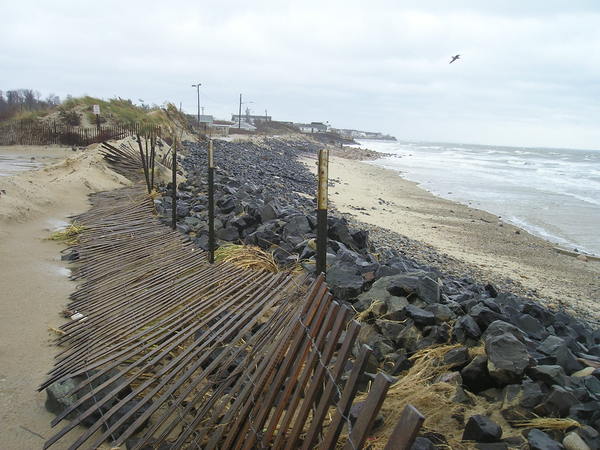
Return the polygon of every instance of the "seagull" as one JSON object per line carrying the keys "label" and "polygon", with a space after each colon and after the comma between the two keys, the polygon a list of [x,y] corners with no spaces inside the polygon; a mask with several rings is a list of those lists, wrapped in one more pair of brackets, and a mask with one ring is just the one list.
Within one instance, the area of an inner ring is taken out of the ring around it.
{"label": "seagull", "polygon": [[453,64],[452,63],[460,58],[460,54],[458,54],[454,56],[452,56],[451,62],[450,60],[449,64]]}

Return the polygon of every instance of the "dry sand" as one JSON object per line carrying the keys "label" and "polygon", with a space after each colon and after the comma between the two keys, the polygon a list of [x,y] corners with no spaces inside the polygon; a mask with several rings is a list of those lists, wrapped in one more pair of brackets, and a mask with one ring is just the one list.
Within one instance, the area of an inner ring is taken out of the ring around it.
{"label": "dry sand", "polygon": [[[573,257],[557,253],[553,244],[532,235],[523,230],[500,221],[497,216],[437,197],[421,188],[416,183],[402,179],[397,172],[385,169],[363,162],[331,157],[329,175],[335,186],[329,188],[330,199],[340,212],[350,214],[359,221],[384,228],[425,244],[410,247],[416,254],[408,255],[431,263],[427,249],[432,248],[442,256],[438,261],[463,268],[481,281],[503,286],[512,286],[520,293],[527,293],[552,307],[562,306],[581,317],[600,319],[600,261],[581,261]],[[306,164],[316,173],[315,160],[305,159]],[[456,273],[456,267],[441,267],[446,270]]]}
{"label": "dry sand", "polygon": [[[27,154],[48,160],[68,158],[59,163],[0,179],[0,210],[0,425],[1,447],[12,450],[41,448],[44,441],[59,429],[50,430],[50,422],[55,416],[44,409],[45,394],[35,391],[53,365],[53,357],[58,352],[52,341],[57,336],[49,329],[59,327],[64,321],[60,314],[76,284],[68,279],[69,270],[59,257],[64,245],[46,239],[54,229],[67,221],[69,216],[85,211],[89,207],[87,195],[92,192],[113,189],[129,182],[105,167],[99,154],[93,148],[83,151],[73,152],[68,148],[0,147],[0,155]],[[54,448],[65,448],[58,442]]]}

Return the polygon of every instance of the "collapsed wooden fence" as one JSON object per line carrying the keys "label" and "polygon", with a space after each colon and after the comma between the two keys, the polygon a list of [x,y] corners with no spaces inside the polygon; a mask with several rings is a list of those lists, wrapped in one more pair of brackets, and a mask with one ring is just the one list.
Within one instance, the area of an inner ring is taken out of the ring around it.
{"label": "collapsed wooden fence", "polygon": [[108,140],[121,139],[129,135],[161,136],[161,127],[136,123],[125,125],[101,125],[97,127],[90,127],[72,126],[54,122],[50,123],[27,120],[20,120],[0,123],[0,145],[47,145],[51,144],[73,146],[84,146]]}
{"label": "collapsed wooden fence", "polygon": [[360,328],[348,308],[333,301],[322,276],[309,284],[305,276],[243,269],[224,263],[209,264],[205,253],[197,249],[180,234],[166,228],[152,213],[152,201],[137,187],[92,196],[93,209],[74,219],[83,229],[71,250],[79,256],[72,273],[80,283],[67,310],[72,319],[61,328],[63,334],[58,340],[63,348],[41,389],[77,378],[79,382],[66,396],[77,399],[52,422],[55,426],[67,418],[72,420],[45,443],[47,449],[82,422],[90,427],[73,441],[69,448],[95,448],[108,438],[117,448],[130,439],[127,446],[138,449],[167,443],[172,448],[331,448],[337,444],[348,449],[361,449],[392,380],[382,374],[376,376],[357,420],[351,423],[349,415],[371,349],[355,344]]}

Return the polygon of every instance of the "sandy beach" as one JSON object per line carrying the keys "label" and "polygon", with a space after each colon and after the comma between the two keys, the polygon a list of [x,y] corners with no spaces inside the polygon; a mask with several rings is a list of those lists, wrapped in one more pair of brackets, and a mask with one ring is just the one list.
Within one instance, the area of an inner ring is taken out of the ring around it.
{"label": "sandy beach", "polygon": [[[50,329],[59,327],[65,320],[60,314],[76,284],[69,280],[69,268],[59,257],[64,245],[47,239],[51,232],[68,221],[69,216],[83,212],[88,208],[87,195],[92,192],[111,189],[127,183],[125,179],[105,168],[98,153],[93,150],[73,152],[70,148],[16,147],[0,147],[0,155],[21,155],[34,156],[48,162],[61,161],[38,170],[23,172],[17,175],[0,177],[0,258],[2,270],[0,281],[0,425],[3,449],[26,449],[41,448],[44,440],[51,436],[50,422],[55,417],[44,408],[45,392],[38,393],[36,389],[52,366],[56,348],[52,343],[56,335]],[[56,448],[64,448],[58,443]]]}
{"label": "sandy beach", "polygon": [[[457,275],[468,274],[482,282],[490,282],[501,289],[533,297],[554,308],[562,307],[580,317],[600,319],[600,261],[583,261],[571,256],[559,254],[551,243],[536,237],[514,226],[501,222],[497,216],[434,196],[413,182],[402,179],[397,172],[377,167],[366,162],[330,157],[329,176],[334,185],[329,190],[329,197],[337,209],[363,223],[383,228],[379,234],[385,235],[385,229],[409,239],[392,241],[393,236],[388,238],[388,243],[415,258]],[[306,164],[315,172],[315,160],[306,159]]]}

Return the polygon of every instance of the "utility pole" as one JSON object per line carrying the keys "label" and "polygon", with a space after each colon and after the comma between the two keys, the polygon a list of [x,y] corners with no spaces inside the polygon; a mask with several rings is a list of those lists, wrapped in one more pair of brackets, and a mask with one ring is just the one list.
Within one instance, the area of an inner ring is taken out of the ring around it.
{"label": "utility pole", "polygon": [[240,94],[239,101],[239,106],[238,123],[238,129],[241,129],[241,116],[242,98],[242,94]]}
{"label": "utility pole", "polygon": [[201,85],[201,83],[196,83],[198,84],[193,84],[192,87],[196,87],[197,89],[197,116],[198,128],[200,128],[200,104],[199,89]]}

